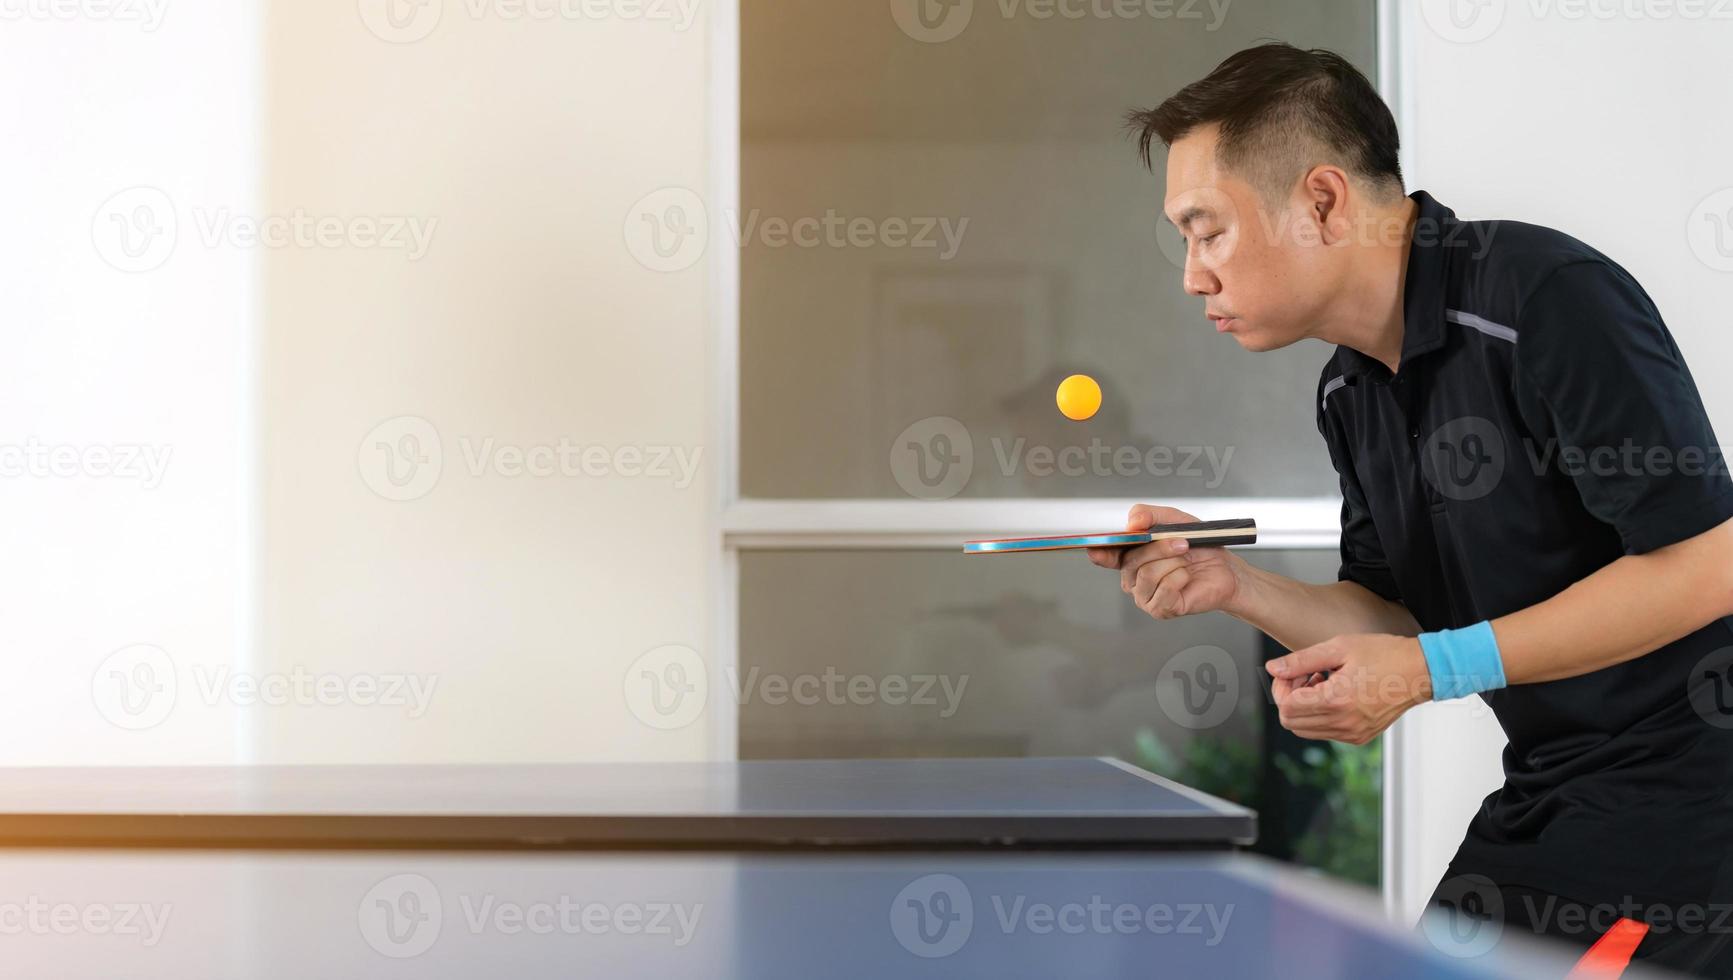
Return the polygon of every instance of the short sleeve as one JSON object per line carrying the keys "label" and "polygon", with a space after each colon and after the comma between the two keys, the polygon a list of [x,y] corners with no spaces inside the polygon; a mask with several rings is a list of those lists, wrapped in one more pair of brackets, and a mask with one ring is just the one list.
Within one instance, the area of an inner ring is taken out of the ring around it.
{"label": "short sleeve", "polygon": [[1327,418],[1328,400],[1320,393],[1317,423],[1328,447],[1332,464],[1338,475],[1343,501],[1340,516],[1340,567],[1337,580],[1354,582],[1390,601],[1401,602],[1400,592],[1389,566],[1370,511],[1354,470],[1351,456]]}
{"label": "short sleeve", "polygon": [[1587,511],[1616,529],[1628,553],[1640,554],[1692,538],[1733,518],[1733,483],[1688,366],[1648,296],[1624,271],[1606,262],[1581,262],[1557,268],[1531,295],[1518,318],[1516,399],[1538,444],[1530,447],[1533,458],[1572,481]]}

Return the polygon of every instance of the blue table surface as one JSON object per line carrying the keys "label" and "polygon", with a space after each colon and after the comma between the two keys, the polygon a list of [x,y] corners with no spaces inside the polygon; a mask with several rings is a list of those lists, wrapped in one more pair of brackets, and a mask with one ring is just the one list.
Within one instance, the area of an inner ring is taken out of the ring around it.
{"label": "blue table surface", "polygon": [[1247,855],[1102,852],[1004,853],[538,853],[75,850],[0,850],[0,918],[8,975],[38,977],[466,978],[471,977],[1125,977],[1244,978],[1565,976],[1571,960],[1508,938],[1448,951],[1414,930],[1384,924],[1373,895]]}

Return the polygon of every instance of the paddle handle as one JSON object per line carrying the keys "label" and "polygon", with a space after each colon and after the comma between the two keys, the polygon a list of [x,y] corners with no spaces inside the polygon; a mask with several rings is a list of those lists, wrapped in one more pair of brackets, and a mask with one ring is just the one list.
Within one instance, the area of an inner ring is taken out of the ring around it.
{"label": "paddle handle", "polygon": [[1224,547],[1255,544],[1257,540],[1257,529],[1255,518],[1152,525],[1148,532],[1151,540],[1169,540],[1183,538],[1193,547]]}

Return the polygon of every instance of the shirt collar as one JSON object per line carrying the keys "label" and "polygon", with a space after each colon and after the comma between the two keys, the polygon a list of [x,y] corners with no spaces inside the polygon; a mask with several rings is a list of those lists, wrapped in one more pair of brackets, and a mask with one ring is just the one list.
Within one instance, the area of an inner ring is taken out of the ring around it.
{"label": "shirt collar", "polygon": [[[1453,211],[1441,204],[1425,191],[1417,191],[1409,196],[1418,206],[1404,278],[1404,330],[1401,365],[1438,349],[1444,344],[1447,259],[1446,248],[1459,240],[1458,222]],[[1371,373],[1388,374],[1379,362],[1351,348],[1338,347],[1338,362],[1345,376],[1361,377]]]}

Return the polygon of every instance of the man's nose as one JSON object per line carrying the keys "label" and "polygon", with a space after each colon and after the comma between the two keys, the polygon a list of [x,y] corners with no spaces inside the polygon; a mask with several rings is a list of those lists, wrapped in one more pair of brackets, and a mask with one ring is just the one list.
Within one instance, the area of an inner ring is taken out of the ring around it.
{"label": "man's nose", "polygon": [[1221,283],[1214,273],[1188,256],[1182,279],[1183,287],[1188,294],[1196,296],[1211,296],[1220,292]]}

